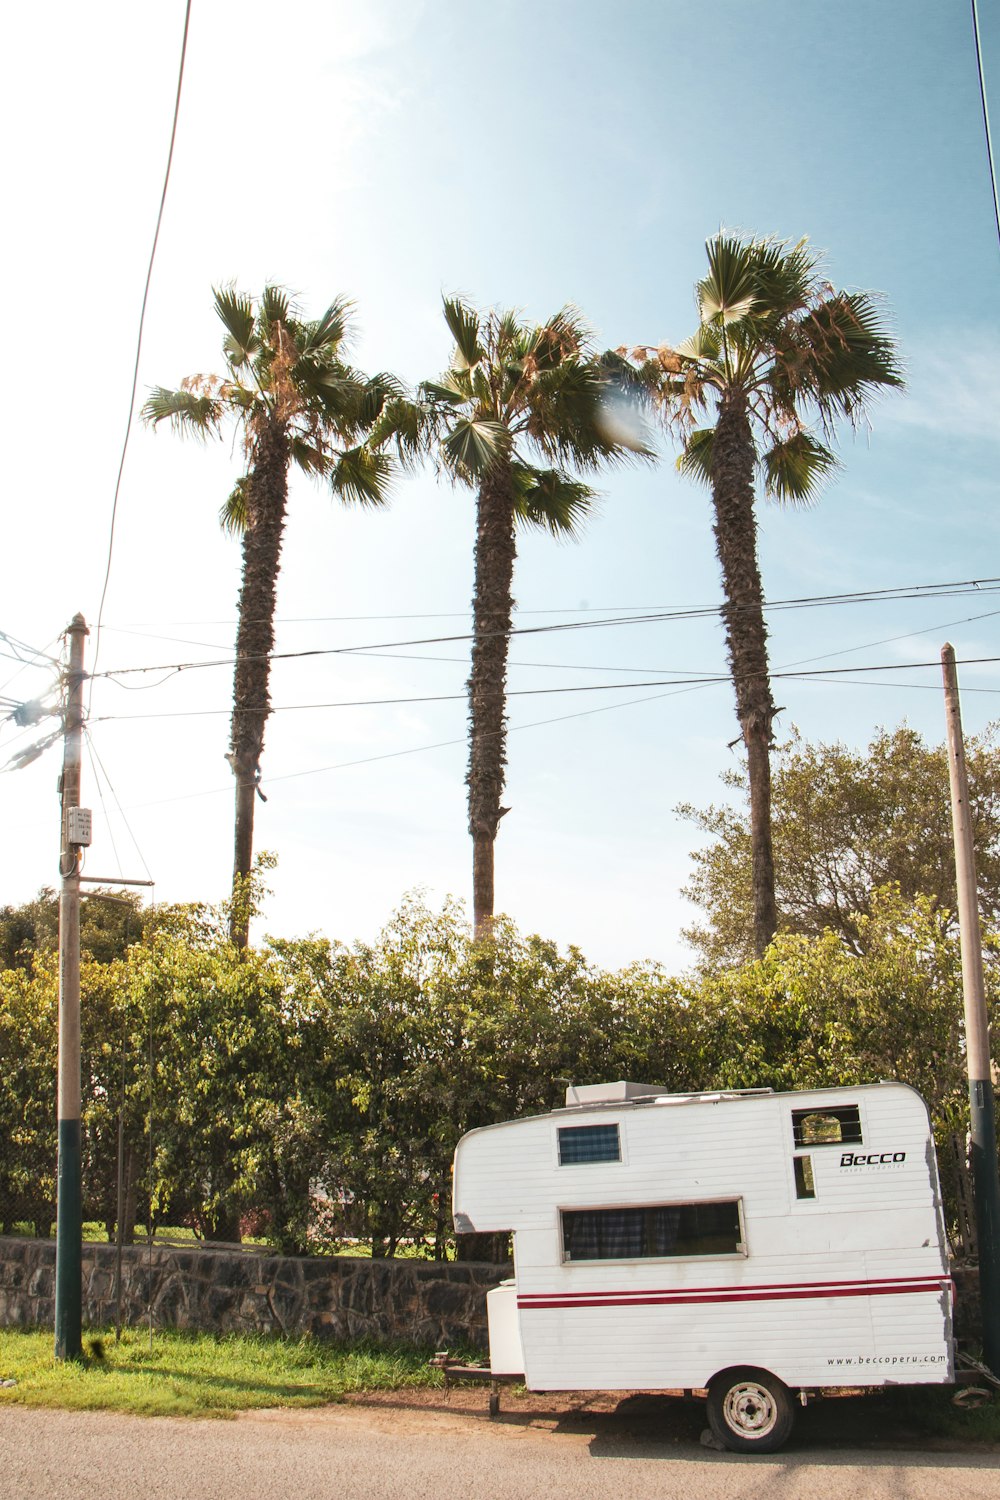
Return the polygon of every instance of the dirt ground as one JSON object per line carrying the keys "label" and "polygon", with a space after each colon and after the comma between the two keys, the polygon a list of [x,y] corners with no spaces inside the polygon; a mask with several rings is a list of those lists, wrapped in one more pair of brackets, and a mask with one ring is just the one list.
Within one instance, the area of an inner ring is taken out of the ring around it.
{"label": "dirt ground", "polygon": [[[425,1414],[460,1429],[494,1421],[521,1429],[623,1437],[696,1445],[707,1425],[703,1400],[676,1394],[577,1392],[534,1394],[507,1387],[501,1389],[501,1411],[495,1420],[488,1415],[489,1386],[457,1383],[448,1390],[418,1389],[371,1393],[349,1397],[350,1404],[361,1406],[374,1415],[382,1410],[398,1431],[400,1423],[418,1429]],[[790,1449],[844,1449],[1000,1452],[1000,1444],[987,1444],[960,1437],[943,1437],[928,1431],[909,1393],[898,1389],[861,1395],[854,1392],[814,1399],[798,1412]]]}

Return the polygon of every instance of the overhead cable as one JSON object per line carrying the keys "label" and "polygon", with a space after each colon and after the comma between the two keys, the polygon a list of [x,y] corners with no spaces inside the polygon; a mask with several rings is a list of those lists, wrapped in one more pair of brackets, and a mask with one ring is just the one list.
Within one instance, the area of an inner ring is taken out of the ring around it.
{"label": "overhead cable", "polygon": [[109,582],[114,546],[116,521],[123,473],[132,427],[141,356],[145,320],[153,269],[163,217],[176,139],[191,11],[192,0],[187,0],[186,6],[170,139],[159,207],[147,269],[139,321],[127,422],[120,458],[113,499],[109,533],[106,567],[96,625],[93,664],[96,668],[100,648],[103,613]]}
{"label": "overhead cable", "polygon": [[[893,602],[924,598],[940,598],[971,593],[1000,593],[1000,579],[985,579],[953,584],[861,591],[849,594],[820,595],[767,602],[763,605],[765,612],[875,602]],[[628,625],[711,617],[723,614],[730,606],[718,605],[661,611],[639,615],[533,626],[515,626],[508,632],[494,632],[511,638]],[[259,660],[281,661],[340,655],[350,655],[415,646],[449,644],[474,640],[471,632],[452,635],[363,644],[358,646],[322,647],[241,657],[244,662]],[[154,672],[175,672],[234,666],[236,658],[228,654],[223,658],[114,669],[94,675],[113,680],[126,676]]]}

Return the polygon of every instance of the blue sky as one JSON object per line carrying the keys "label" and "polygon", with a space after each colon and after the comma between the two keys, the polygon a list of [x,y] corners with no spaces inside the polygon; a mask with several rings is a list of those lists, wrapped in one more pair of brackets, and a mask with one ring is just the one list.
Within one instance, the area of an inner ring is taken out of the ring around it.
{"label": "blue sky", "polygon": [[[875,409],[872,432],[842,443],[843,469],[812,511],[760,510],[764,589],[772,600],[1000,575],[997,502],[1000,274],[969,9],[964,0],[593,3],[312,3],[213,5],[195,0],[175,157],[147,315],[138,389],[218,365],[212,284],[284,282],[313,315],[342,291],[358,301],[357,362],[419,380],[447,363],[442,291],[543,316],[573,301],[606,345],[678,340],[691,330],[706,238],[720,226],[813,241],[837,284],[880,292],[899,339],[910,389]],[[120,1],[91,14],[67,4],[23,8],[2,22],[11,69],[2,110],[7,235],[0,250],[9,298],[3,394],[7,482],[2,630],[44,648],[78,609],[95,621],[104,577],[114,484],[128,410],[138,317],[173,108],[184,5],[132,6]],[[695,914],[679,896],[695,835],[673,809],[718,798],[737,732],[728,684],[681,693],[663,688],[511,698],[508,804],[497,848],[497,902],[519,922],[612,965],[652,956],[675,968],[691,960],[678,935]],[[407,888],[467,897],[470,864],[464,805],[466,644],[454,642],[276,665],[272,698],[280,705],[455,693],[452,702],[279,712],[269,727],[256,841],[279,855],[266,929],[372,937]],[[218,899],[229,883],[231,793],[225,761],[230,673],[224,668],[97,682],[83,795],[96,809],[91,873],[156,876],[158,899]],[[346,513],[305,480],[294,481],[279,600],[279,650],[374,645],[465,633],[471,584],[472,502],[429,472],[403,481],[384,515]],[[232,645],[239,556],[214,519],[238,464],[227,442],[203,449],[136,428],[125,465],[98,668],[224,658]],[[675,476],[668,444],[659,468],[607,476],[602,504],[577,545],[524,536],[515,585],[521,624],[571,623],[618,611],[714,606],[720,598],[706,494]],[[822,656],[835,666],[934,660],[948,636],[962,657],[1000,655],[993,595],[775,613],[770,624],[774,667]],[[511,689],[638,681],[725,669],[717,619],[521,636],[512,647]],[[876,726],[908,721],[936,741],[943,735],[938,673],[933,670],[837,682],[782,681],[776,698],[806,737],[864,744]],[[21,901],[55,879],[57,750],[0,781],[5,833],[0,902]],[[998,677],[993,664],[962,669],[966,728],[981,729],[996,712]],[[983,44],[995,115],[1000,116],[1000,22],[983,6]],[[32,668],[2,691],[32,697],[47,678]],[[3,726],[0,762],[33,739]]]}

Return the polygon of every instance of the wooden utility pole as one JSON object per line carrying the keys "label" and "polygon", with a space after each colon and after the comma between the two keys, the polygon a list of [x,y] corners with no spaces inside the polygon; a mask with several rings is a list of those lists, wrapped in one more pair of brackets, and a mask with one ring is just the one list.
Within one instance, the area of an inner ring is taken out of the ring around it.
{"label": "wooden utility pole", "polygon": [[946,643],[941,652],[944,682],[958,909],[962,960],[967,1066],[970,1100],[972,1170],[979,1253],[979,1275],[982,1311],[984,1361],[993,1373],[1000,1378],[1000,1179],[998,1173],[995,1104],[985,992],[974,847],[954,648]]}
{"label": "wooden utility pole", "polygon": [[76,1359],[82,1352],[82,1180],[80,1028],[80,848],[90,843],[89,814],[81,815],[80,794],[83,720],[84,640],[89,633],[83,617],[77,613],[66,630],[70,641],[70,660],[66,683],[63,771],[61,781],[61,822],[59,928],[59,1024],[58,1047],[58,1171],[55,1308],[55,1358]]}

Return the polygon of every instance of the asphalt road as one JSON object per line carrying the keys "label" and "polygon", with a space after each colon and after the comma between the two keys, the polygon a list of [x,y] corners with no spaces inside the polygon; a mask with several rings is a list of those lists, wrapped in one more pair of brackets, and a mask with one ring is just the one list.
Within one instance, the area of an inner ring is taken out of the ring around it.
{"label": "asphalt road", "polygon": [[742,1457],[699,1447],[700,1417],[693,1411],[673,1425],[581,1410],[544,1413],[509,1411],[491,1423],[480,1410],[443,1406],[419,1409],[385,1400],[376,1405],[348,1405],[301,1413],[264,1412],[228,1421],[144,1419],[104,1413],[47,1412],[8,1405],[0,1413],[0,1500],[248,1500],[495,1500],[779,1500],[1000,1500],[1000,1456],[996,1453],[823,1449],[810,1446],[808,1429],[783,1455]]}

